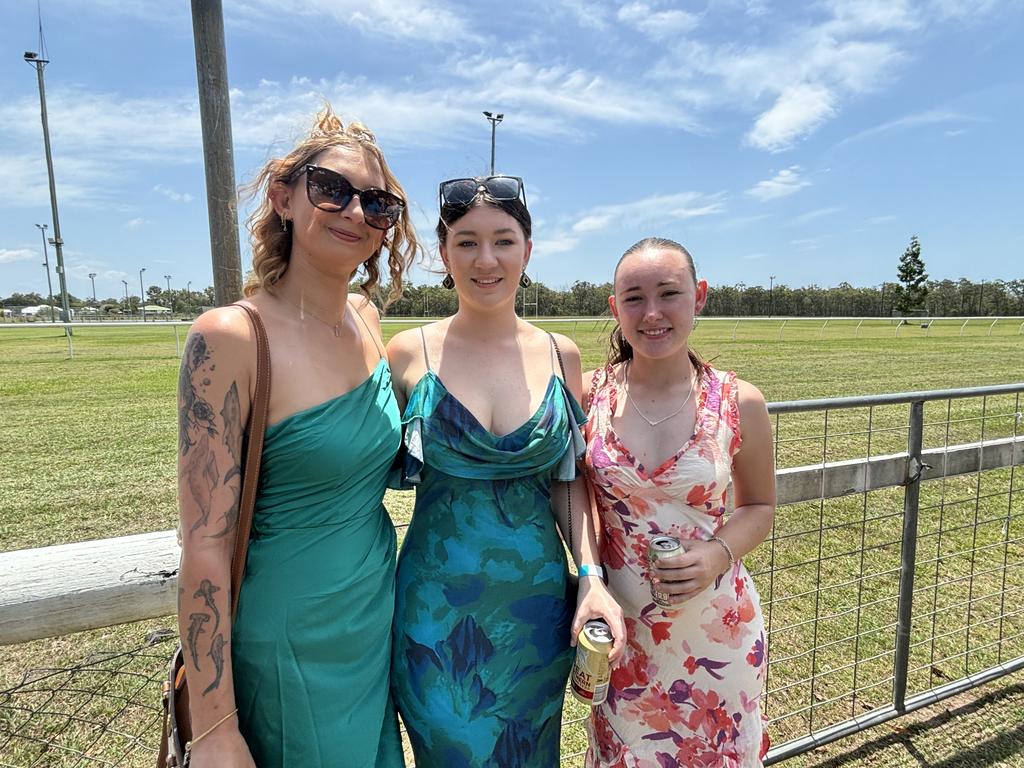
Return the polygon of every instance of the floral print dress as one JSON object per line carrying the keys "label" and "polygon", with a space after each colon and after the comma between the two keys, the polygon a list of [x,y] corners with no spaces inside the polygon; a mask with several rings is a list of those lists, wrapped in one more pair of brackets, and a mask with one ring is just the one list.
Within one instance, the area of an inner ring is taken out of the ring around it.
{"label": "floral print dress", "polygon": [[759,705],[766,666],[764,625],[756,588],[741,561],[692,598],[671,611],[658,607],[651,598],[647,551],[650,538],[665,534],[685,540],[707,540],[723,526],[732,460],[741,443],[735,374],[710,369],[701,377],[694,434],[678,452],[652,471],[637,461],[616,434],[611,422],[620,392],[611,367],[594,372],[588,427],[587,465],[602,521],[601,551],[611,591],[624,609],[628,648],[612,669],[608,701],[593,709],[588,725],[590,744],[586,761],[588,768],[672,768],[690,766],[725,768],[760,766],[768,745]]}

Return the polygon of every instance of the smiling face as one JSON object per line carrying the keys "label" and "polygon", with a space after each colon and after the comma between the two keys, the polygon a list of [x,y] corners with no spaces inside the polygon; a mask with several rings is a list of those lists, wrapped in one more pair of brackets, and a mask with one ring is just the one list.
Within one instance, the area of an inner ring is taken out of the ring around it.
{"label": "smiling face", "polygon": [[467,305],[487,310],[514,303],[520,277],[529,260],[532,242],[525,237],[521,226],[513,217],[499,208],[488,205],[476,205],[460,218],[451,223],[440,251],[446,270],[453,276],[461,307]]}
{"label": "smiling face", "polygon": [[654,358],[665,358],[681,352],[685,354],[695,315],[699,313],[706,301],[707,285],[703,280],[695,281],[691,262],[688,256],[673,248],[648,248],[626,256],[617,267],[614,285],[615,294],[608,299],[611,311],[618,321],[624,338],[632,347],[635,355]]}
{"label": "smiling face", "polygon": [[[345,209],[335,212],[321,210],[311,204],[306,192],[307,174],[303,173],[290,184],[276,183],[270,192],[276,211],[290,221],[292,236],[292,259],[306,258],[316,270],[347,279],[364,262],[380,249],[385,233],[368,225],[364,219],[360,198],[356,195]],[[342,175],[357,189],[373,187],[384,189],[386,183],[382,172],[375,158],[360,150],[336,146],[325,150],[312,159],[311,163],[334,171]]]}

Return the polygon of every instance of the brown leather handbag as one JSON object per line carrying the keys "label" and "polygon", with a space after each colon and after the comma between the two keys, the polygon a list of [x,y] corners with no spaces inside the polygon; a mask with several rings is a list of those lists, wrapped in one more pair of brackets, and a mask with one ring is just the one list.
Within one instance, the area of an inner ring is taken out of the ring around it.
{"label": "brown leather handbag", "polygon": [[[234,619],[245,566],[268,414],[270,387],[270,356],[266,330],[256,310],[246,304],[236,304],[248,313],[255,332],[257,349],[255,392],[247,429],[247,444],[239,506],[239,514],[231,566],[231,614]],[[162,695],[163,715],[157,768],[185,768],[189,762],[189,744],[193,736],[189,706],[189,688],[180,642],[169,661],[168,676],[163,683]]]}

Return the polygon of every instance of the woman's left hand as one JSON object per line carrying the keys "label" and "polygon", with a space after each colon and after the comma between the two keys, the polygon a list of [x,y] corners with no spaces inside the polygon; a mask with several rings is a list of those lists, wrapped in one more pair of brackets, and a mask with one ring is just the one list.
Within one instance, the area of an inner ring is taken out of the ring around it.
{"label": "woman's left hand", "polygon": [[593,619],[600,619],[607,623],[613,636],[613,645],[609,657],[610,662],[618,660],[624,651],[626,644],[626,631],[622,610],[601,580],[595,576],[580,577],[577,606],[571,630],[571,645],[575,647],[580,633],[585,623]]}
{"label": "woman's left hand", "polygon": [[659,592],[669,595],[672,603],[681,604],[706,588],[729,568],[729,559],[723,547],[715,541],[684,541],[685,552],[667,557],[660,557],[650,571],[654,588]]}

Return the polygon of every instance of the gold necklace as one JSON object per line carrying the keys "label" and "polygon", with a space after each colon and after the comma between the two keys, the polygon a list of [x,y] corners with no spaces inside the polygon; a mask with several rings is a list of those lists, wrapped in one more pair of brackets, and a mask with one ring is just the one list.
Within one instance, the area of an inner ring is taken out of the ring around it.
{"label": "gold necklace", "polygon": [[282,295],[278,294],[277,297],[283,300],[299,310],[300,314],[300,319],[304,319],[307,314],[316,320],[332,329],[335,337],[340,339],[344,317],[333,323],[324,320],[315,313],[294,302]]}
{"label": "gold necklace", "polygon": [[635,400],[629,395],[628,375],[631,365],[631,361],[628,361],[623,376],[623,388],[627,399],[637,414],[652,427],[655,427],[662,423],[667,421],[679,414],[685,407],[692,396],[695,387],[693,378],[690,379],[690,387],[687,395],[680,406],[670,414],[659,419],[653,420],[647,417],[636,404]]}

